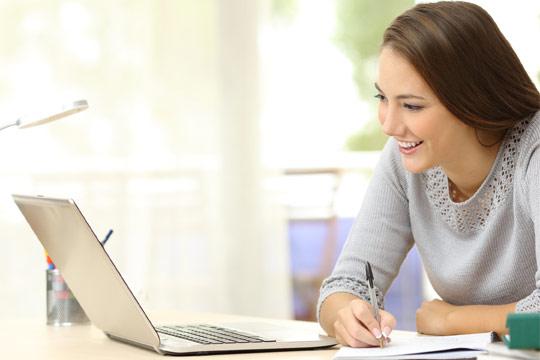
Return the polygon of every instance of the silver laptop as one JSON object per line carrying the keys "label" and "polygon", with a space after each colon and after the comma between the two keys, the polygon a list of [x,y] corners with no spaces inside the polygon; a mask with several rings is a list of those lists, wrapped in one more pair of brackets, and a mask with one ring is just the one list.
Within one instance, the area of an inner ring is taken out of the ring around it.
{"label": "silver laptop", "polygon": [[290,326],[282,327],[272,324],[237,323],[233,324],[182,324],[167,326],[154,326],[147,316],[73,200],[69,199],[59,199],[36,196],[13,195],[15,202],[38,238],[53,260],[91,321],[110,338],[153,350],[161,354],[179,355],[303,349],[313,349],[330,347],[336,344],[334,339],[308,330],[303,325],[296,329]]}

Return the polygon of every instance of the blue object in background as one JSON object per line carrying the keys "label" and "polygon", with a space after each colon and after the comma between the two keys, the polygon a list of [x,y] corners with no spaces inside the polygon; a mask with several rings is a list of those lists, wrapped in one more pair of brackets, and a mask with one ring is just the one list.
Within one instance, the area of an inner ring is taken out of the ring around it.
{"label": "blue object in background", "polygon": [[[336,231],[337,236],[332,263],[336,260],[346,239],[354,220],[353,218],[338,218],[336,230],[330,227],[328,221],[322,220],[289,220],[289,235],[291,266],[294,288],[294,311],[296,319],[309,320],[315,320],[315,308],[318,297],[321,279],[329,274],[321,274],[321,268],[323,264],[325,244],[329,231]],[[412,248],[401,267],[399,274],[391,286],[385,297],[385,309],[393,314],[397,320],[397,328],[405,330],[415,330],[415,314],[422,301],[422,267],[416,248]]]}

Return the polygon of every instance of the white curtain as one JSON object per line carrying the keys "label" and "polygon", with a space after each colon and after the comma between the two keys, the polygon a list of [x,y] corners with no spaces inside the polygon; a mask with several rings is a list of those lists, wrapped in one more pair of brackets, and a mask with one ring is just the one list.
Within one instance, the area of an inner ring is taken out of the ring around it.
{"label": "white curtain", "polygon": [[106,248],[143,306],[151,309],[201,310],[276,317],[290,317],[292,312],[288,249],[285,217],[276,195],[266,184],[275,174],[264,168],[260,160],[258,26],[259,2],[251,0],[158,1],[118,2],[97,0],[44,2],[20,1],[2,5],[0,19],[1,121],[78,98],[86,98],[91,106],[86,112],[46,126],[23,131],[9,129],[0,133],[0,241],[4,262],[0,277],[0,316],[43,315],[45,307],[45,262],[41,247],[10,198],[10,193],[39,194],[75,198],[100,238],[112,227],[114,233]]}

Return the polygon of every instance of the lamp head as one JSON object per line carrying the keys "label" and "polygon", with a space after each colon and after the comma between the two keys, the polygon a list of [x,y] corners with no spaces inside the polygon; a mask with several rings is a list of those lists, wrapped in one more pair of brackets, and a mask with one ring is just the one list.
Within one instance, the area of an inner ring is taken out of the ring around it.
{"label": "lamp head", "polygon": [[44,116],[24,118],[18,118],[16,125],[22,129],[42,125],[74,114],[84,110],[88,108],[88,102],[85,100],[79,100],[72,103],[65,105],[59,112],[51,114]]}

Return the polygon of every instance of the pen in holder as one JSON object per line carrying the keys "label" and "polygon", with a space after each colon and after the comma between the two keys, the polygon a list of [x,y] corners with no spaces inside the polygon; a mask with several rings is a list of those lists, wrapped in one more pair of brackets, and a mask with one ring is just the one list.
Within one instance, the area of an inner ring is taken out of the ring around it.
{"label": "pen in holder", "polygon": [[89,319],[77,300],[73,295],[67,284],[61,275],[58,269],[54,268],[50,268],[46,270],[46,291],[47,321],[47,325],[60,326],[69,326],[77,324],[85,324],[89,323]]}

